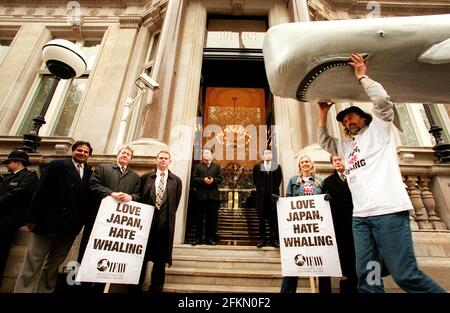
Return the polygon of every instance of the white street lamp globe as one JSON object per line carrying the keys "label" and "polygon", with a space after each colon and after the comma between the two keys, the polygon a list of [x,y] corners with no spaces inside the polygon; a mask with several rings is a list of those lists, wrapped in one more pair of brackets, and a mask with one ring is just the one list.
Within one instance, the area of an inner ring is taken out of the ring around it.
{"label": "white street lamp globe", "polygon": [[47,67],[52,74],[62,79],[69,79],[81,76],[85,71],[87,67],[86,57],[80,47],[70,41],[62,39],[54,39],[44,45],[42,53],[43,59]]}

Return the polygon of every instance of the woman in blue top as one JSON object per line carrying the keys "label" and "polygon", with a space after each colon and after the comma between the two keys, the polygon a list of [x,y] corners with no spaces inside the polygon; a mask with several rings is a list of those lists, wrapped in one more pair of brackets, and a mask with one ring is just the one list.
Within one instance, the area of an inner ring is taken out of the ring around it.
{"label": "woman in blue top", "polygon": [[[300,196],[321,194],[322,192],[323,179],[315,175],[315,170],[313,161],[307,156],[303,156],[299,158],[298,167],[298,174],[291,177],[288,184],[286,192],[286,197],[291,197]],[[283,277],[281,288],[281,293],[295,293],[297,288],[298,281],[298,277]]]}

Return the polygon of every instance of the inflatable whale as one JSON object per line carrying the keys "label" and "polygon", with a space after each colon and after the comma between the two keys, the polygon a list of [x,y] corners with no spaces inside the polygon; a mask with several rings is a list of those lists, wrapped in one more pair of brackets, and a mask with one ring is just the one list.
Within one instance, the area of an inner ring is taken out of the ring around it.
{"label": "inflatable whale", "polygon": [[263,47],[264,62],[270,88],[273,94],[277,96],[297,99],[303,102],[314,101],[368,101],[367,96],[354,76],[353,68],[347,64],[349,55],[353,53],[361,53],[368,60],[368,75],[383,85],[394,102],[419,102],[450,103],[450,14],[440,15],[346,20],[309,22],[281,24],[270,28],[265,36]]}

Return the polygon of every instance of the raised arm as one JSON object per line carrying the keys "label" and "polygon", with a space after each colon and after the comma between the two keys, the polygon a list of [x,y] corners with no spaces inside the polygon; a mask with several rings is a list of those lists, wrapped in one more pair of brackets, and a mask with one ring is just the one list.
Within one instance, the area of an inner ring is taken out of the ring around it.
{"label": "raised arm", "polygon": [[331,104],[324,102],[318,102],[319,110],[319,121],[318,138],[320,147],[332,154],[337,154],[337,139],[331,136],[328,131],[327,126],[327,117],[329,110],[333,104]]}
{"label": "raised arm", "polygon": [[387,122],[392,122],[394,118],[393,104],[391,101],[389,96],[381,84],[377,82],[370,78],[367,74],[367,70],[368,62],[364,60],[362,56],[358,54],[352,54],[350,57],[350,61],[349,63],[354,69],[355,76],[363,87],[366,93],[374,104],[373,109],[373,113],[380,119]]}

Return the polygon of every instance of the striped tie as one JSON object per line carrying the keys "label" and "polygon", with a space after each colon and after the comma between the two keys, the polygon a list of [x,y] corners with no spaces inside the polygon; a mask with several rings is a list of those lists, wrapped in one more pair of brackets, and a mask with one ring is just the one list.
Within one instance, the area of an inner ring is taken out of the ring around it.
{"label": "striped tie", "polygon": [[162,200],[165,188],[165,173],[161,171],[159,184],[156,196],[156,208],[159,210],[161,206],[162,202]]}

